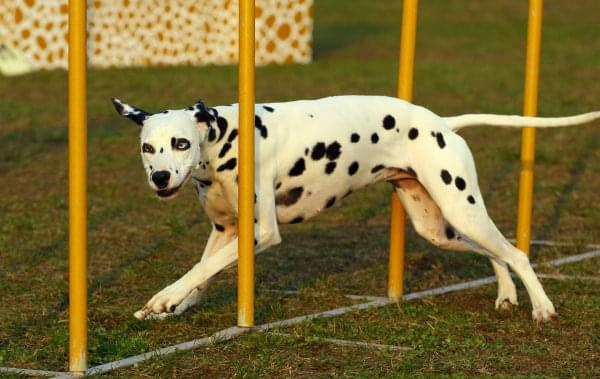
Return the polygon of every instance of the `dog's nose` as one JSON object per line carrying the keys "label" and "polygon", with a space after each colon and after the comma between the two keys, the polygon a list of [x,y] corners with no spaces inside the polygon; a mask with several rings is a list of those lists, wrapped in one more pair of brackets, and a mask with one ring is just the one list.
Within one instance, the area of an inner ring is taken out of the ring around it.
{"label": "dog's nose", "polygon": [[153,173],[151,178],[154,183],[159,189],[163,189],[167,187],[169,182],[170,176],[170,172],[168,171],[157,171]]}

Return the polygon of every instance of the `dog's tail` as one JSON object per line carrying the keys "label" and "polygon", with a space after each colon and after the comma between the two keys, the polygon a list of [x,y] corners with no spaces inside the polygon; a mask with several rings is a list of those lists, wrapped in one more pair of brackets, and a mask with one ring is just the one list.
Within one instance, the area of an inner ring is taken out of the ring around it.
{"label": "dog's tail", "polygon": [[510,127],[520,128],[527,127],[543,128],[552,127],[563,127],[584,124],[595,120],[600,119],[600,111],[596,111],[567,117],[535,117],[511,115],[477,114],[468,114],[443,118],[451,129],[455,131],[462,128],[477,126],[487,126]]}

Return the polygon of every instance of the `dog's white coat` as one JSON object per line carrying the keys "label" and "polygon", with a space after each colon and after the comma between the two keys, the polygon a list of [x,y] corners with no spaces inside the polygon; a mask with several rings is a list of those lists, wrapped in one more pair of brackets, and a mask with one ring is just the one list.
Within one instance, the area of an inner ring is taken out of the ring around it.
{"label": "dog's white coat", "polygon": [[[299,222],[315,216],[353,191],[372,183],[385,180],[393,184],[417,232],[428,241],[444,249],[474,251],[489,257],[498,278],[497,308],[517,304],[516,290],[507,268],[508,264],[523,281],[531,299],[534,320],[547,320],[555,316],[555,310],[537,278],[525,254],[506,241],[488,216],[477,182],[475,164],[465,141],[452,131],[463,127],[477,125],[548,127],[574,125],[600,118],[600,112],[564,118],[545,118],[487,115],[467,115],[443,118],[422,107],[393,98],[377,96],[340,96],[319,99],[257,105],[255,109],[258,121],[255,135],[256,253],[281,242],[277,223]],[[151,187],[158,190],[150,178],[157,169],[171,172],[168,189],[178,189],[192,175],[202,205],[214,224],[200,262],[181,278],[155,295],[135,316],[139,318],[161,318],[182,312],[199,302],[203,291],[212,277],[237,260],[237,141],[238,105],[205,108],[201,102],[185,110],[174,110],[152,115],[114,99],[115,106],[120,113],[142,124],[141,143],[152,144],[155,153],[141,153]],[[173,138],[185,138],[191,142],[190,150],[180,151],[171,148]]]}

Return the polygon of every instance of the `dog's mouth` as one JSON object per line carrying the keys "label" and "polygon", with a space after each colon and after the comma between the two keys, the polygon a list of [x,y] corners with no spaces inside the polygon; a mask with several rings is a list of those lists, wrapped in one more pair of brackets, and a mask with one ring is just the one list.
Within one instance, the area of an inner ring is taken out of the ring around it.
{"label": "dog's mouth", "polygon": [[180,185],[177,186],[169,189],[163,189],[156,191],[157,196],[161,199],[165,200],[173,198],[177,196],[179,192],[179,191],[188,180],[190,176],[191,172],[190,170]]}

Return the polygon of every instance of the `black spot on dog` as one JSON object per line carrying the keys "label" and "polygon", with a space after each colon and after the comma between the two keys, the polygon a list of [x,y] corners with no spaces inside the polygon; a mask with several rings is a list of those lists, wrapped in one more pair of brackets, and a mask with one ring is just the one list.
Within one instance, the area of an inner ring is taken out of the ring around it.
{"label": "black spot on dog", "polygon": [[291,170],[289,171],[289,175],[292,176],[298,176],[302,174],[305,170],[306,167],[304,158],[299,158],[295,163]]}
{"label": "black spot on dog", "polygon": [[219,158],[223,158],[231,148],[233,146],[228,142],[223,145],[221,150],[218,155]]}
{"label": "black spot on dog", "polygon": [[224,226],[215,223],[214,225],[216,230],[220,232],[223,232],[225,230]]}
{"label": "black spot on dog", "polygon": [[456,236],[454,229],[450,226],[446,226],[445,231],[445,232],[447,239],[451,240],[452,239]]}
{"label": "black spot on dog", "polygon": [[176,138],[172,137],[171,140],[171,147],[174,149],[176,145]]}
{"label": "black spot on dog", "polygon": [[375,144],[379,141],[379,137],[378,137],[377,133],[373,133],[371,136],[371,141],[374,145]]}
{"label": "black spot on dog", "polygon": [[333,142],[327,146],[326,153],[327,158],[332,161],[337,159],[340,155],[341,153],[341,145],[337,142]]}
{"label": "black spot on dog", "polygon": [[415,177],[416,179],[418,176],[416,172],[412,167],[408,166],[407,169],[407,171],[410,175]]}
{"label": "black spot on dog", "polygon": [[281,182],[278,182],[275,187],[276,190],[280,188],[282,184]]}
{"label": "black spot on dog", "polygon": [[349,189],[346,194],[342,197],[343,199],[347,197],[352,194],[353,190],[352,192],[352,189]]}
{"label": "black spot on dog", "polygon": [[302,222],[305,219],[301,216],[299,216],[293,219],[288,223],[293,224],[294,224]]}
{"label": "black spot on dog", "polygon": [[359,142],[360,138],[360,135],[356,133],[353,133],[351,136],[351,142],[353,143],[355,143]]}
{"label": "black spot on dog", "polygon": [[468,202],[472,204],[475,204],[475,198],[471,195],[470,194],[467,198]]}
{"label": "black spot on dog", "polygon": [[463,178],[457,176],[455,179],[455,184],[458,189],[462,191],[463,190],[466,188],[466,184]]}
{"label": "black spot on dog", "polygon": [[304,154],[306,157],[309,153],[310,149],[309,148],[305,148]]}
{"label": "black spot on dog", "polygon": [[236,167],[237,163],[237,159],[235,157],[228,160],[228,161],[223,164],[222,164],[217,168],[217,172],[219,172],[227,170],[232,170]]}
{"label": "black spot on dog", "polygon": [[352,176],[353,175],[358,171],[359,167],[359,163],[355,161],[349,166],[348,170],[348,174]]}
{"label": "black spot on dog", "polygon": [[227,130],[228,124],[227,120],[224,118],[219,116],[218,118],[217,116],[217,126],[219,130],[219,135],[217,139],[217,143],[218,142],[224,137]]}
{"label": "black spot on dog", "polygon": [[236,137],[237,139],[238,133],[238,129],[233,129],[230,134],[227,140],[227,141],[231,143]]}
{"label": "black spot on dog", "polygon": [[371,173],[376,173],[384,169],[385,167],[384,165],[380,164],[375,166],[374,166],[371,171]]}
{"label": "black spot on dog", "polygon": [[161,146],[160,153],[163,153],[164,152],[164,148],[162,147]]}
{"label": "black spot on dog", "polygon": [[270,112],[274,112],[274,108],[271,107],[266,105],[263,105],[263,107],[266,111]]}
{"label": "black spot on dog", "polygon": [[449,184],[452,182],[452,177],[448,171],[444,169],[441,172],[441,177],[444,183],[448,185]]}
{"label": "black spot on dog", "polygon": [[438,145],[442,150],[446,145],[444,138],[442,134],[443,133],[437,133],[436,138]]}
{"label": "black spot on dog", "polygon": [[328,199],[325,205],[325,208],[329,208],[333,206],[334,205],[336,201],[336,197],[334,196],[332,196],[332,197]]}
{"label": "black spot on dog", "polygon": [[329,175],[333,173],[336,167],[336,162],[328,162],[326,165],[325,169],[325,173]]}
{"label": "black spot on dog", "polygon": [[215,127],[209,127],[207,139],[208,142],[212,142],[217,138],[216,131],[214,128]]}
{"label": "black spot on dog", "polygon": [[311,157],[314,160],[319,160],[324,157],[326,151],[326,147],[325,143],[321,142],[320,142],[316,144],[315,144],[312,150]]}
{"label": "black spot on dog", "polygon": [[413,140],[417,138],[419,133],[418,129],[414,128],[411,128],[409,131],[408,135],[409,139]]}
{"label": "black spot on dog", "polygon": [[208,180],[196,179],[199,183],[201,187],[210,187],[212,185],[212,181]]}
{"label": "black spot on dog", "polygon": [[261,118],[259,116],[255,115],[255,127],[260,130],[261,137],[266,139],[267,137],[268,132],[266,127],[262,122]]}
{"label": "black spot on dog", "polygon": [[394,117],[390,115],[386,115],[383,120],[383,125],[384,129],[389,130],[394,128],[396,122]]}
{"label": "black spot on dog", "polygon": [[294,204],[299,200],[305,188],[301,187],[295,187],[282,194],[276,196],[275,201],[276,205],[286,206],[290,206]]}

